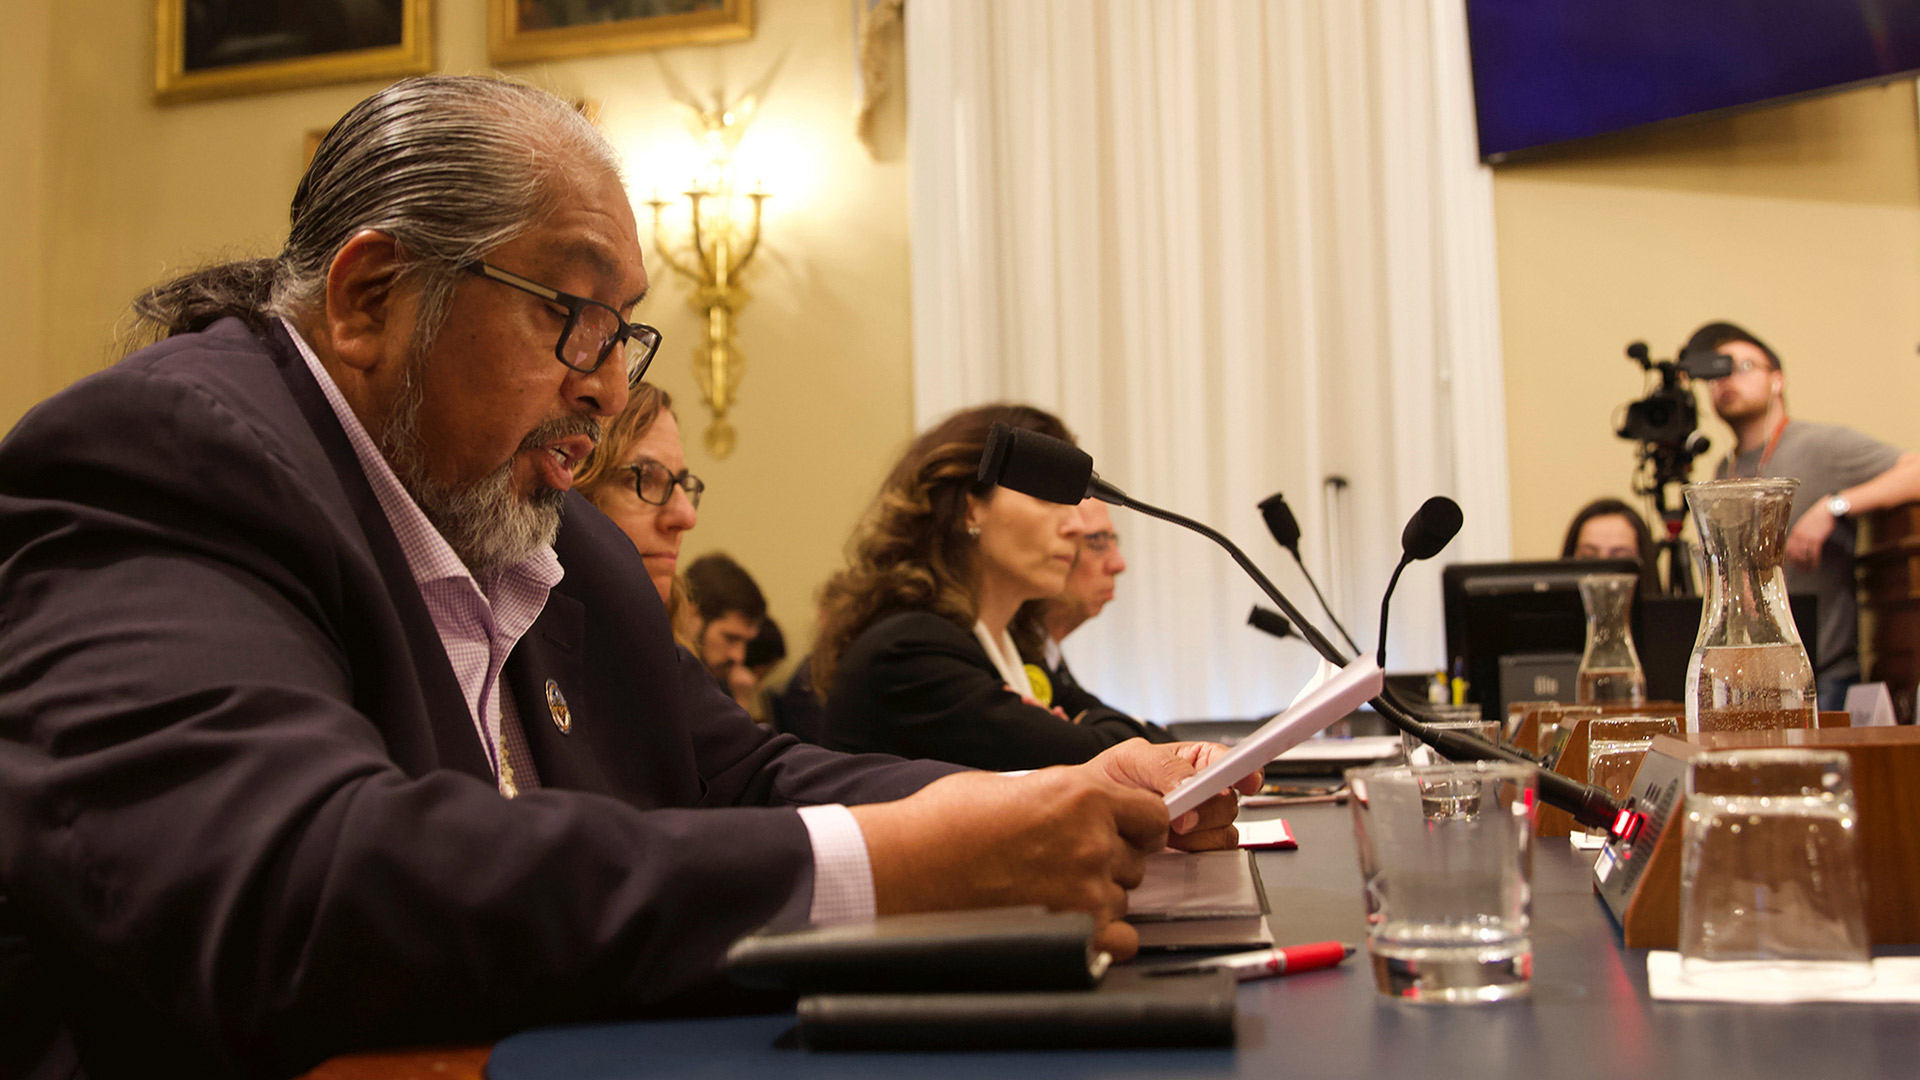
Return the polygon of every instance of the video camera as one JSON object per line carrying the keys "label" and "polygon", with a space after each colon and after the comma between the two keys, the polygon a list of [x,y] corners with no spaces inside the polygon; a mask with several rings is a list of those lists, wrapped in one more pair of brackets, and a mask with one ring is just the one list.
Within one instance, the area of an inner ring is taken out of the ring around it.
{"label": "video camera", "polygon": [[1650,500],[1665,529],[1665,537],[1657,545],[1668,553],[1668,591],[1675,596],[1692,593],[1692,576],[1687,566],[1687,552],[1679,538],[1684,524],[1685,508],[1680,500],[1669,502],[1669,486],[1688,483],[1694,459],[1708,450],[1710,441],[1698,431],[1698,407],[1690,381],[1718,379],[1732,374],[1732,360],[1727,355],[1695,350],[1675,360],[1652,360],[1645,342],[1633,342],[1626,350],[1628,357],[1638,362],[1644,372],[1658,374],[1660,383],[1641,399],[1627,404],[1615,434],[1639,444],[1639,463],[1634,490]]}
{"label": "video camera", "polygon": [[[1692,379],[1711,380],[1731,375],[1733,361],[1723,354],[1696,352],[1685,354],[1677,361],[1651,359],[1645,342],[1633,342],[1626,350],[1628,357],[1637,361],[1645,372],[1659,372],[1660,384],[1641,399],[1627,404],[1623,420],[1615,433],[1620,437],[1633,441],[1682,447],[1691,440],[1699,426],[1697,404],[1690,387],[1682,385],[1679,376],[1684,373]],[[1689,459],[1705,449],[1703,439],[1701,448],[1688,455]]]}

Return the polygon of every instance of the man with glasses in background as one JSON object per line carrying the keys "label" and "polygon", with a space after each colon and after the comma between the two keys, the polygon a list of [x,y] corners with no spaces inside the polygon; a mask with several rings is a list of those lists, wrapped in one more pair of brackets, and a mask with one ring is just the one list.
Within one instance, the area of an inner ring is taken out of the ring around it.
{"label": "man with glasses in background", "polygon": [[1858,515],[1920,498],[1920,454],[1900,450],[1840,425],[1789,419],[1784,394],[1785,375],[1775,351],[1740,326],[1718,321],[1697,329],[1683,348],[1683,354],[1722,354],[1732,360],[1732,374],[1707,383],[1715,411],[1731,428],[1737,444],[1717,467],[1716,478],[1788,477],[1800,480],[1792,505],[1793,521],[1787,543],[1786,583],[1789,591],[1816,594],[1820,621],[1812,653],[1820,710],[1842,710],[1847,689],[1861,679],[1854,561]]}
{"label": "man with glasses in background", "polygon": [[659,337],[629,314],[648,288],[634,217],[611,147],[563,100],[504,79],[429,77],[398,82],[351,109],[328,133],[294,196],[288,242],[278,257],[217,265],[155,288],[135,304],[156,343],[40,404],[0,444],[0,962],[0,1069],[44,1076],[290,1075],[349,1049],[487,1041],[535,1024],[708,1007],[731,1000],[720,967],[729,943],[768,922],[842,922],[923,910],[1032,904],[1093,913],[1101,946],[1127,955],[1138,940],[1119,918],[1149,851],[1234,844],[1230,794],[1169,824],[1162,796],[1219,749],[1125,744],[1085,765],[1007,777],[805,746],[754,726],[672,638],[635,545],[572,488],[571,467],[590,451],[650,362]]}
{"label": "man with glasses in background", "polygon": [[[1067,636],[1098,614],[1115,598],[1117,578],[1128,567],[1120,548],[1120,539],[1106,504],[1090,497],[1078,506],[1085,528],[1078,542],[1077,556],[1062,593],[1046,601],[1041,615],[1049,636],[1045,647],[1046,674],[1051,690],[1051,704],[1070,719],[1096,709],[1116,711],[1080,683],[1067,665],[1061,645]],[[1142,721],[1150,737],[1171,738],[1161,727]]]}

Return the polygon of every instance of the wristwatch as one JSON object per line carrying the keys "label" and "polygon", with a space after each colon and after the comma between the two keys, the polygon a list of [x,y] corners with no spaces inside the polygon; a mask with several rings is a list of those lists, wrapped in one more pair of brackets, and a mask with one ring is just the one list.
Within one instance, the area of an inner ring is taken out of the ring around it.
{"label": "wristwatch", "polygon": [[1825,501],[1825,509],[1836,519],[1844,519],[1849,515],[1852,509],[1851,502],[1838,493],[1834,493]]}

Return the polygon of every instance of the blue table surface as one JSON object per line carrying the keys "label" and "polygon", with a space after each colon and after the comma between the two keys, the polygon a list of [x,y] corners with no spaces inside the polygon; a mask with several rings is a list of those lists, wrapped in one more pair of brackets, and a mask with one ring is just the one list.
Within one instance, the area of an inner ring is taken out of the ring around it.
{"label": "blue table surface", "polygon": [[[1625,950],[1603,906],[1591,892],[1587,862],[1561,839],[1542,840],[1535,856],[1534,992],[1517,1001],[1475,1006],[1418,1005],[1379,998],[1362,952],[1340,968],[1242,984],[1235,1049],[938,1053],[810,1053],[791,1046],[792,1013],[545,1028],[522,1033],[498,1043],[485,1069],[490,1080],[602,1080],[757,1076],[848,1080],[906,1075],[937,1078],[1234,1077],[1472,1076],[1478,1078],[1771,1078],[1920,1076],[1920,1006],[1805,1005],[1778,1006],[1653,1002],[1647,992],[1644,950]],[[1285,810],[1300,850],[1258,855],[1276,930],[1286,941],[1364,940],[1364,925],[1349,817],[1345,807],[1313,806]]]}

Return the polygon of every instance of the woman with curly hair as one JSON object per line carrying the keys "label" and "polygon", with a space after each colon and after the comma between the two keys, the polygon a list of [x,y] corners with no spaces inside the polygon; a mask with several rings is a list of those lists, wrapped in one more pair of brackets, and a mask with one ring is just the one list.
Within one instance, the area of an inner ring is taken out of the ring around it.
{"label": "woman with curly hair", "polygon": [[667,391],[644,382],[633,389],[626,408],[606,425],[596,449],[575,468],[574,485],[630,537],[639,553],[666,610],[677,641],[691,648],[692,615],[683,579],[676,572],[682,536],[697,524],[697,508],[705,485],[686,470],[678,426]]}
{"label": "woman with curly hair", "polygon": [[917,438],[889,475],[850,544],[849,566],[829,581],[822,595],[823,625],[813,656],[813,679],[827,701],[826,745],[845,751],[881,751],[990,769],[1030,768],[1087,761],[1111,745],[1139,736],[1168,742],[1166,732],[1101,705],[1084,692],[1049,687],[1039,662],[1046,638],[1040,602],[1061,592],[1075,560],[1082,524],[1077,507],[1054,504],[977,481],[977,468],[992,425],[997,422],[1071,440],[1060,420],[1034,407],[1000,404],[962,410]]}

